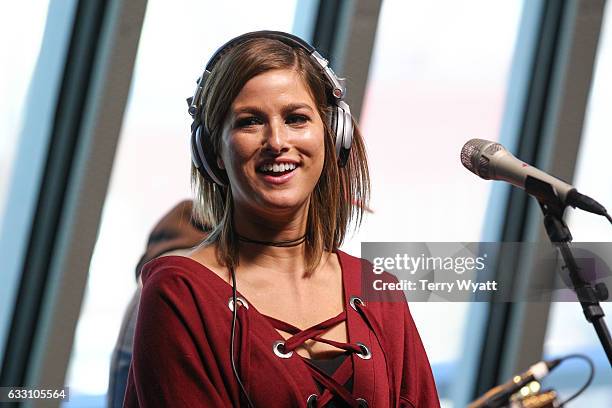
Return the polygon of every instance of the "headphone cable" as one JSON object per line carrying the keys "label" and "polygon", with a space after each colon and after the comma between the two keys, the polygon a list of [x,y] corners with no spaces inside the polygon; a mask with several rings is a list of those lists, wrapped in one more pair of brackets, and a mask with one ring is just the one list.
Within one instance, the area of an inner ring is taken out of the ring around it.
{"label": "headphone cable", "polygon": [[236,367],[234,355],[234,346],[235,332],[237,317],[237,311],[238,307],[237,300],[237,295],[236,280],[234,268],[231,265],[229,268],[231,273],[232,279],[232,289],[233,309],[231,330],[230,347],[230,356],[232,368],[237,381],[240,387],[246,398],[250,408],[255,408],[253,403],[250,398],[240,378],[238,371]]}

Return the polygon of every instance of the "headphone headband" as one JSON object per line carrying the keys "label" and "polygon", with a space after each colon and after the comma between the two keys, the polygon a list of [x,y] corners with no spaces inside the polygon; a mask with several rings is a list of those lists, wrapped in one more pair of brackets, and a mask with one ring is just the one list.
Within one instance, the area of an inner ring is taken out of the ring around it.
{"label": "headphone headband", "polygon": [[209,60],[206,66],[206,71],[211,72],[214,67],[225,51],[239,44],[255,38],[268,38],[277,40],[287,44],[293,48],[302,48],[310,54],[317,51],[312,46],[297,36],[287,33],[276,31],[263,30],[261,31],[250,32],[239,36],[232,39],[227,42],[216,51]]}
{"label": "headphone headband", "polygon": [[277,31],[262,30],[244,34],[234,38],[227,42],[215,52],[209,60],[201,77],[196,81],[197,85],[193,97],[187,99],[190,115],[195,119],[202,106],[202,95],[205,84],[208,78],[215,66],[228,49],[254,38],[268,38],[280,41],[294,48],[302,48],[314,59],[321,68],[329,83],[332,87],[332,94],[337,101],[343,100],[346,93],[346,89],[342,81],[328,65],[328,61],[317,52],[315,48],[297,36],[288,33]]}

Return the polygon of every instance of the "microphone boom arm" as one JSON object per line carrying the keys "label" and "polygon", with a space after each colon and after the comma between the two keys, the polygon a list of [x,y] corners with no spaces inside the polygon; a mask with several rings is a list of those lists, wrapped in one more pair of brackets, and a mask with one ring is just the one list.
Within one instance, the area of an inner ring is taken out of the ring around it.
{"label": "microphone boom arm", "polygon": [[586,319],[593,325],[612,368],[612,339],[604,318],[604,313],[599,302],[608,299],[608,290],[604,283],[599,283],[593,287],[589,281],[584,279],[580,273],[580,269],[574,257],[568,244],[572,241],[572,236],[568,226],[563,219],[564,205],[550,184],[528,176],[525,183],[525,190],[537,199],[544,216],[544,225],[550,240],[559,250],[568,269],[573,288],[576,293]]}

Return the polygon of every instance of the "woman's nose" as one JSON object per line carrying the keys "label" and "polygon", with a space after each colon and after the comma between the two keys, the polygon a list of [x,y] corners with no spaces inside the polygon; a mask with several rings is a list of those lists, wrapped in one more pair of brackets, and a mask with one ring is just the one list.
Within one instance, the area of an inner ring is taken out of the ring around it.
{"label": "woman's nose", "polygon": [[275,121],[271,121],[268,127],[266,127],[265,134],[265,147],[269,150],[275,152],[281,152],[288,149],[287,136],[287,132],[283,122]]}

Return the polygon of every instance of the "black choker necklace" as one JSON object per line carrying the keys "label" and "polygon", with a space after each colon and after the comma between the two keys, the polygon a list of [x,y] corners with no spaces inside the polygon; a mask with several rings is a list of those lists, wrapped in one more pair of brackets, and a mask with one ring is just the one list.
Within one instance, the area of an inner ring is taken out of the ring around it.
{"label": "black choker necklace", "polygon": [[299,245],[306,240],[306,234],[298,238],[293,240],[279,241],[266,241],[256,240],[237,234],[239,240],[245,242],[264,245],[279,247],[291,247]]}

